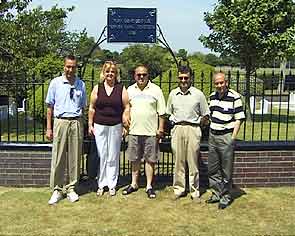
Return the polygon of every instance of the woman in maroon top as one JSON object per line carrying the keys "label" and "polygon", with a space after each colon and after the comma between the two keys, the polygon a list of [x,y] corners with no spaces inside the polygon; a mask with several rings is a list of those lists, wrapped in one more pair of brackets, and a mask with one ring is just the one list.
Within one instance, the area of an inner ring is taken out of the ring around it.
{"label": "woman in maroon top", "polygon": [[129,100],[127,90],[120,82],[119,71],[117,65],[111,61],[106,61],[103,66],[100,77],[101,81],[101,84],[94,87],[91,94],[88,117],[89,127],[89,134],[94,134],[98,153],[100,159],[97,196],[103,195],[104,191],[104,187],[108,187],[110,195],[113,196],[116,194],[116,187],[119,171],[119,162],[122,133],[122,123],[125,128],[128,128],[130,123]]}

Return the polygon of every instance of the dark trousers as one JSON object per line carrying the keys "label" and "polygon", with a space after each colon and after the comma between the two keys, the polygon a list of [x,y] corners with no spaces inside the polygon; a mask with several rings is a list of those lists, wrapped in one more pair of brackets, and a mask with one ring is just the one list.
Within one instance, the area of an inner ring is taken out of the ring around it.
{"label": "dark trousers", "polygon": [[214,193],[220,197],[226,195],[230,196],[230,191],[232,187],[232,179],[234,156],[234,151],[232,137],[231,139],[232,134],[230,133],[222,135],[215,135],[210,132],[209,139],[208,164],[208,170],[209,184],[210,188],[212,188]]}

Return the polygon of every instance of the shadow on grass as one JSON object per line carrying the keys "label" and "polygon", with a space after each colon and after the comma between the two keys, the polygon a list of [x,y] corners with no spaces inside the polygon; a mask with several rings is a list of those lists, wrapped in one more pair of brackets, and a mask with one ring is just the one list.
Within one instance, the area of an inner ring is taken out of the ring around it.
{"label": "shadow on grass", "polygon": [[[83,195],[92,192],[96,192],[98,188],[97,180],[93,178],[89,178],[88,176],[81,176],[79,183],[76,189],[76,191],[79,195]],[[168,187],[171,187],[173,183],[173,176],[156,175],[154,178],[154,182],[153,185],[155,190],[161,191]],[[203,167],[200,171],[200,191],[201,195],[205,194],[209,190],[208,183],[208,176],[206,170],[203,165]],[[125,176],[119,176],[118,183],[116,189],[119,190],[124,188],[128,186],[131,182],[131,175],[127,175]],[[233,200],[237,199],[243,195],[247,194],[246,192],[234,184],[231,193]],[[139,188],[145,188],[146,184],[146,176],[142,175],[139,180]],[[185,177],[187,181],[186,186],[188,186],[188,176]],[[186,193],[190,193],[188,189],[186,189]]]}
{"label": "shadow on grass", "polygon": [[[96,192],[98,188],[97,181],[97,180],[93,178],[89,178],[88,176],[81,176],[79,183],[75,190],[79,195],[83,195],[92,192]],[[153,185],[155,189],[156,190],[160,191],[164,189],[168,186],[172,186],[172,176],[155,176]],[[131,175],[126,175],[128,176],[119,176],[118,183],[116,189],[119,190],[119,189],[127,187],[131,182]],[[141,176],[139,182],[139,188],[145,188],[146,184],[146,178],[145,176]]]}
{"label": "shadow on grass", "polygon": [[252,117],[252,121],[255,122],[270,122],[270,121],[274,123],[279,123],[277,122],[286,123],[291,123],[295,122],[295,117],[294,115],[280,114],[281,115],[275,114],[256,114]]}
{"label": "shadow on grass", "polygon": [[233,201],[236,199],[240,198],[242,196],[248,194],[243,190],[238,187],[239,186],[233,185],[233,187],[231,191],[231,195],[233,199]]}
{"label": "shadow on grass", "polygon": [[96,192],[98,187],[96,179],[90,178],[87,177],[89,176],[82,176],[80,179],[79,183],[75,190],[78,194],[79,195],[83,195],[92,192]]}
{"label": "shadow on grass", "polygon": [[[75,190],[76,190],[79,195],[88,194],[86,193],[92,192],[96,192],[98,187],[97,182],[97,180],[93,178],[89,178],[88,176],[81,176],[79,183]],[[167,186],[171,186],[172,184],[172,176],[166,176],[157,175],[154,179],[154,183],[153,185],[156,191],[157,190],[162,190],[166,188]],[[127,186],[131,183],[131,175],[128,175],[124,176],[119,176],[118,183],[116,189],[118,190]],[[140,176],[139,184],[139,188],[145,188],[146,184],[146,177],[144,176]]]}

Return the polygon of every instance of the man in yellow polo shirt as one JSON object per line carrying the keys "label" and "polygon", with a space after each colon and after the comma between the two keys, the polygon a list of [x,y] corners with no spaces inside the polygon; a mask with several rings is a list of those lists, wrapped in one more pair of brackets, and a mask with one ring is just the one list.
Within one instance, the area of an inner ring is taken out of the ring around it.
{"label": "man in yellow polo shirt", "polygon": [[165,100],[162,91],[159,86],[156,85],[149,80],[148,70],[146,66],[141,65],[135,69],[134,78],[136,82],[127,89],[130,102],[130,110],[131,122],[129,130],[128,148],[127,152],[129,161],[131,161],[132,171],[132,183],[123,190],[123,195],[127,195],[138,190],[138,185],[141,162],[143,158],[146,162],[145,168],[147,181],[146,186],[146,191],[148,198],[155,198],[156,195],[152,185],[155,164],[158,160],[159,144],[159,139],[163,137],[164,131]]}

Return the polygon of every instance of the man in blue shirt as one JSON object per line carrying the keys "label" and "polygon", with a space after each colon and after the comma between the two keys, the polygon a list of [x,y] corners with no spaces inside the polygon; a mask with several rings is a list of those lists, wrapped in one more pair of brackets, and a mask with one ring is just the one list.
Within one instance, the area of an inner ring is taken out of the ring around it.
{"label": "man in blue shirt", "polygon": [[[67,165],[68,176],[69,182],[65,186],[67,197],[70,202],[75,202],[79,200],[79,196],[74,189],[79,177],[79,164],[82,153],[83,135],[83,126],[82,117],[83,109],[86,105],[86,91],[84,82],[78,78],[75,74],[77,66],[77,61],[75,57],[71,55],[65,57],[64,62],[64,73],[62,76],[54,78],[50,83],[46,99],[47,109],[47,127],[46,136],[48,140],[53,140],[50,185],[53,190],[53,194],[48,202],[51,205],[56,203],[64,197],[62,193],[64,182],[64,172]],[[54,125],[52,129],[52,119],[54,116]]]}

